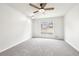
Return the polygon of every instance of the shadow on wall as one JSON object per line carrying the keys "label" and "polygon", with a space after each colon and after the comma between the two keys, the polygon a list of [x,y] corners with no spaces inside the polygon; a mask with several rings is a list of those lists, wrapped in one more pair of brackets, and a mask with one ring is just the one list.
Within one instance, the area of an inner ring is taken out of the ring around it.
{"label": "shadow on wall", "polygon": [[0,4],[0,52],[9,48],[22,42],[30,38],[31,38],[31,22],[29,18],[28,18],[23,14],[17,10],[11,7],[6,4]]}

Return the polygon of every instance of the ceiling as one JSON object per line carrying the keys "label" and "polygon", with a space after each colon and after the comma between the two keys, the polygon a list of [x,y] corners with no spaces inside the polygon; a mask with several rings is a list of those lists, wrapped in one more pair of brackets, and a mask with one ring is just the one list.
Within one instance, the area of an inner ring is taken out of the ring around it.
{"label": "ceiling", "polygon": [[[69,9],[70,11],[70,7],[71,8],[76,4],[72,3],[48,3],[46,6],[46,8],[50,7],[54,7],[56,9],[49,11],[45,11],[45,13],[44,14],[40,13],[33,14],[34,11],[39,10],[28,5],[30,4],[27,3],[8,3],[10,4],[6,4],[14,8],[28,16],[34,18],[42,18],[53,17],[64,16],[68,11]],[[35,3],[35,5],[39,6],[39,3]]]}

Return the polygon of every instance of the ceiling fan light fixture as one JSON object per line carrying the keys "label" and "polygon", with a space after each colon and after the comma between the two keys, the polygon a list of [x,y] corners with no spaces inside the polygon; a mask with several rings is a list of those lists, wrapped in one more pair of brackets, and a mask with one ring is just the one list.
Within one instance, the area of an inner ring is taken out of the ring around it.
{"label": "ceiling fan light fixture", "polygon": [[40,9],[39,11],[40,13],[44,13],[46,11],[44,9]]}

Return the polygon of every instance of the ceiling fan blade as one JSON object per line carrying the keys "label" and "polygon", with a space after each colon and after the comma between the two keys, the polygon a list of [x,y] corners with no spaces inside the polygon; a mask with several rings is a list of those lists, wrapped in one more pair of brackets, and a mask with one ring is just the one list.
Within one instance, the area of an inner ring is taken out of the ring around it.
{"label": "ceiling fan blade", "polygon": [[46,6],[47,3],[41,3],[40,5],[42,9]]}
{"label": "ceiling fan blade", "polygon": [[54,10],[54,8],[44,8],[44,10]]}
{"label": "ceiling fan blade", "polygon": [[32,13],[37,13],[39,11],[36,11]]}
{"label": "ceiling fan blade", "polygon": [[40,8],[30,3],[29,5],[35,8],[40,9]]}

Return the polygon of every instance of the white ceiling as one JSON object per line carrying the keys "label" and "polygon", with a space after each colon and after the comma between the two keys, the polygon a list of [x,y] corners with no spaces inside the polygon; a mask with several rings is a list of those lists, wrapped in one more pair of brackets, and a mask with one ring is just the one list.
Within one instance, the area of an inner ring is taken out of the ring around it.
{"label": "white ceiling", "polygon": [[[43,14],[39,13],[33,14],[33,12],[37,10],[39,10],[28,5],[30,4],[27,3],[9,3],[8,5],[12,7],[25,14],[30,17],[32,17],[32,14],[34,19],[35,18],[44,18],[51,17],[64,16],[66,12],[67,13],[69,9],[70,11],[70,7],[71,8],[76,4],[72,3],[49,3],[46,5],[46,9],[48,7],[54,7],[56,9],[49,11],[45,11],[45,13]],[[35,4],[35,5],[39,6],[39,3]]]}

